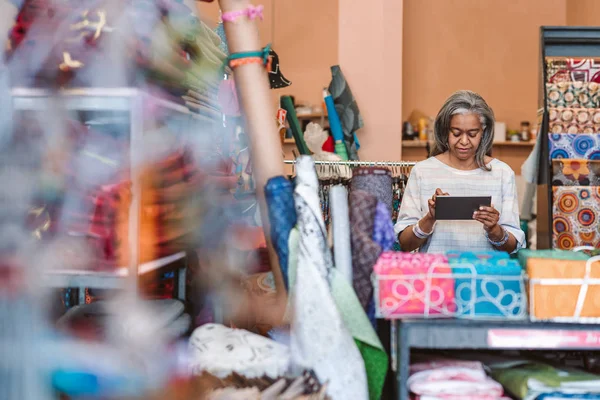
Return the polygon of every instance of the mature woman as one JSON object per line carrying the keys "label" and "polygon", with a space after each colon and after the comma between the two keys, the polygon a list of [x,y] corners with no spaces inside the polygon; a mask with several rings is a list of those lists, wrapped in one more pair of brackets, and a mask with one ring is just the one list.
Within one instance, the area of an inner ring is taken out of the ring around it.
{"label": "mature woman", "polygon": [[[431,157],[417,164],[412,170],[403,199],[395,231],[403,251],[412,251],[418,248],[421,252],[440,253],[451,250],[462,251],[486,251],[494,249],[514,253],[525,246],[525,234],[520,228],[518,204],[514,172],[507,164],[488,156],[492,147],[495,120],[493,112],[481,96],[471,91],[458,91],[448,98],[436,117],[434,132],[435,141]],[[470,196],[492,196],[492,207],[483,207],[474,213],[472,221],[435,221],[436,197],[441,195]]]}

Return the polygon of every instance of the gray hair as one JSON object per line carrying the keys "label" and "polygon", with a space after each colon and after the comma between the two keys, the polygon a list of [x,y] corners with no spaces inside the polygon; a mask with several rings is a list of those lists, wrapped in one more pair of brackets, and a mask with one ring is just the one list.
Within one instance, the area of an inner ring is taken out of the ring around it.
{"label": "gray hair", "polygon": [[493,111],[479,94],[471,91],[462,90],[454,93],[448,98],[440,110],[436,118],[434,126],[434,143],[431,156],[435,156],[448,151],[448,141],[451,125],[452,116],[456,115],[475,114],[479,116],[483,130],[482,138],[479,146],[476,151],[475,159],[479,167],[489,171],[490,169],[485,163],[485,156],[491,152],[493,142],[495,119]]}

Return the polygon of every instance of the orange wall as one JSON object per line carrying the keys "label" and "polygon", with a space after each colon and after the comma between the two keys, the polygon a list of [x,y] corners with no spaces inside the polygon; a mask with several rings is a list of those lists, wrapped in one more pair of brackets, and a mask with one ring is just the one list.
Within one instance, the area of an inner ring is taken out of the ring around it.
{"label": "orange wall", "polygon": [[[306,102],[319,106],[322,102],[322,88],[328,86],[331,78],[329,67],[338,63],[338,0],[260,0],[265,8],[264,21],[259,22],[260,35],[264,44],[272,43],[280,58],[282,71],[287,79],[291,80],[293,84],[289,88],[273,91],[275,99],[280,95],[295,95],[297,103]],[[218,2],[211,3],[197,2],[201,18],[213,28],[216,24],[219,18]]]}
{"label": "orange wall", "polygon": [[567,0],[567,24],[573,26],[600,26],[600,1],[596,0]]}
{"label": "orange wall", "polygon": [[539,30],[540,25],[565,25],[567,21],[566,0],[405,0],[403,47],[403,117],[407,118],[411,111],[419,109],[432,116],[436,115],[444,100],[453,92],[460,89],[469,89],[480,93],[494,110],[498,120],[506,122],[509,128],[518,129],[521,120],[534,121],[538,102]]}

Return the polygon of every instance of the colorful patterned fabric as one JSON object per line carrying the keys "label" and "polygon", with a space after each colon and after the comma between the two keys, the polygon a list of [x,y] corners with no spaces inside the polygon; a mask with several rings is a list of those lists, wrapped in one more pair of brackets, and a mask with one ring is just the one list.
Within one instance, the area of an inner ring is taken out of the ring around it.
{"label": "colorful patterned fabric", "polygon": [[374,266],[382,251],[381,247],[373,240],[374,222],[376,212],[377,198],[369,193],[361,190],[353,190],[350,194],[350,215],[353,275],[353,286],[362,306],[366,311],[373,292],[373,286],[371,280],[371,274]]}
{"label": "colorful patterned fabric", "polygon": [[[412,317],[435,316],[450,316],[456,314],[455,291],[455,283],[451,276],[451,270],[446,257],[441,255],[424,253],[411,253],[385,252],[379,258],[374,268],[375,278],[377,287],[376,298],[377,316],[389,319],[396,319]],[[446,275],[448,277],[430,277],[431,273]]]}
{"label": "colorful patterned fabric", "polygon": [[592,134],[549,134],[550,156],[550,160],[559,159],[577,159],[600,160],[600,135]]}
{"label": "colorful patterned fabric", "polygon": [[351,190],[362,190],[375,196],[378,200],[386,205],[391,215],[392,209],[393,196],[392,191],[392,179],[391,172],[388,168],[374,167],[361,167],[353,169],[352,173]]}
{"label": "colorful patterned fabric", "polygon": [[600,187],[564,186],[553,188],[553,248],[568,250],[578,246],[589,246],[600,247],[600,233],[598,229],[598,218],[600,214]]}
{"label": "colorful patterned fabric", "polygon": [[549,108],[549,133],[558,134],[588,134],[600,132],[600,109],[572,108],[560,108]]}
{"label": "colorful patterned fabric", "polygon": [[552,186],[600,186],[600,160],[568,159],[552,160],[553,172]]}
{"label": "colorful patterned fabric", "polygon": [[395,241],[394,229],[390,214],[386,206],[382,202],[378,202],[377,204],[374,222],[373,240],[385,251],[391,250]]}
{"label": "colorful patterned fabric", "polygon": [[596,108],[600,107],[600,84],[593,82],[561,82],[559,83],[547,83],[546,86],[548,107],[592,108]]}
{"label": "colorful patterned fabric", "polygon": [[546,58],[546,68],[548,82],[552,83],[565,82],[573,82],[577,81],[582,82],[593,82],[600,83],[600,60],[592,58]]}

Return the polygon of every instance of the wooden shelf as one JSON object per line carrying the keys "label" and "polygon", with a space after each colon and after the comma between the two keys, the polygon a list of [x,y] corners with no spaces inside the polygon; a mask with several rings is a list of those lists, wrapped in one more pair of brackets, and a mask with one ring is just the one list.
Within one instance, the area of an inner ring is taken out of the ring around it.
{"label": "wooden shelf", "polygon": [[311,113],[309,114],[297,114],[297,118],[300,120],[301,119],[310,119],[327,118],[327,114],[319,113]]}
{"label": "wooden shelf", "polygon": [[[497,142],[493,143],[493,146],[504,146],[508,147],[512,146],[519,147],[532,147],[535,145],[535,141],[519,142],[506,141],[504,142]],[[407,140],[402,142],[402,146],[405,148],[423,148],[427,146],[428,141],[414,140]],[[430,146],[433,145],[433,142],[429,142]]]}

